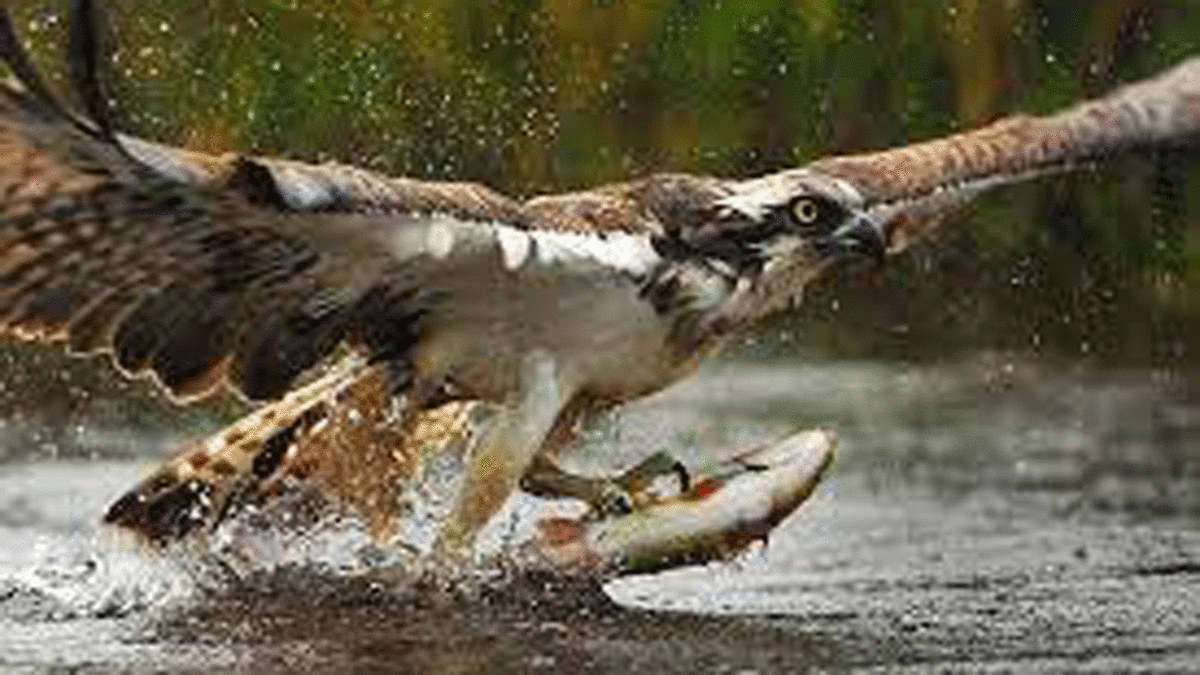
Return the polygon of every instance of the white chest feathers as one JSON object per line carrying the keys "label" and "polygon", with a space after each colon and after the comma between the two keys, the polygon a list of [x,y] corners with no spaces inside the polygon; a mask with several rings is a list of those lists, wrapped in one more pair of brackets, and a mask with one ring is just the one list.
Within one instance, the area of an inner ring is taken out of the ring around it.
{"label": "white chest feathers", "polygon": [[635,277],[644,277],[661,261],[648,236],[621,232],[584,233],[522,228],[496,221],[467,221],[446,215],[437,214],[406,221],[388,232],[388,247],[396,257],[403,259],[425,255],[444,262],[461,255],[486,254],[494,255],[497,250],[504,268],[509,271],[516,271],[529,266],[598,266]]}
{"label": "white chest feathers", "polygon": [[506,268],[516,269],[533,260],[535,264],[547,265],[591,262],[635,276],[645,276],[661,259],[651,245],[649,237],[620,232],[598,233],[582,233],[541,230],[523,230],[497,223],[495,230]]}

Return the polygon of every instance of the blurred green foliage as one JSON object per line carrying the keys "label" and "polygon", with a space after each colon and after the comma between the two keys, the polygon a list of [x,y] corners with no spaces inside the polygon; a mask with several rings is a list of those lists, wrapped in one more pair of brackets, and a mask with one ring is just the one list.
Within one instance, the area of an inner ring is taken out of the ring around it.
{"label": "blurred green foliage", "polygon": [[[908,143],[980,124],[1011,111],[1048,112],[1200,53],[1200,15],[1193,0],[946,0],[924,3],[860,0],[515,0],[509,2],[470,0],[117,0],[114,4],[116,96],[124,129],[140,135],[205,151],[239,150],[313,160],[337,159],[393,173],[437,179],[478,180],[518,196],[557,191],[666,170],[744,176],[794,165],[824,155]],[[779,320],[771,350],[801,334],[807,349],[824,353],[916,357],[958,347],[1016,349],[1171,364],[1200,351],[1194,327],[1200,280],[1200,160],[1178,153],[1121,162],[1117,168],[1010,190],[980,201],[940,245],[908,255],[882,274],[835,289],[815,289],[807,309]],[[47,69],[60,74],[61,4],[23,3],[20,22]]]}
{"label": "blurred green foliage", "polygon": [[[904,143],[975,125],[1012,110],[1047,111],[1104,91],[1117,82],[1152,73],[1200,50],[1200,17],[1191,1],[1106,0],[1093,3],[961,0],[921,3],[850,0],[657,0],[639,3],[598,0],[483,2],[476,0],[327,0],[298,3],[273,0],[115,0],[111,12],[116,25],[118,98],[130,131],[203,150],[239,149],[311,159],[336,158],[407,175],[482,181],[520,195],[579,187],[661,169],[742,175],[768,171],[821,155]],[[28,33],[49,65],[57,61],[61,15],[40,3],[22,11]]]}

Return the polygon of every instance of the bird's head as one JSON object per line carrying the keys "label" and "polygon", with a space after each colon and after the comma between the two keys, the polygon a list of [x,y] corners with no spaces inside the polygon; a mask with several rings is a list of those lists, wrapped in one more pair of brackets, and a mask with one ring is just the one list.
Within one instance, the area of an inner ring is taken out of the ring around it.
{"label": "bird's head", "polygon": [[655,244],[661,254],[696,269],[692,276],[699,278],[701,268],[709,273],[707,285],[700,294],[693,291],[693,308],[703,313],[701,332],[718,332],[749,323],[796,301],[810,282],[834,268],[865,262],[879,264],[887,248],[887,235],[882,225],[867,214],[863,198],[848,182],[803,170],[795,170],[707,188],[708,199],[689,200],[691,205],[661,219],[668,226]]}

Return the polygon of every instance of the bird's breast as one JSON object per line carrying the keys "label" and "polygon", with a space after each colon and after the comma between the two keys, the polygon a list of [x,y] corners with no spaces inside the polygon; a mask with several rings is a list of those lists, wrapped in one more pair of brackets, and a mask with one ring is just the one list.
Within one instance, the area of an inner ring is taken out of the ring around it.
{"label": "bird's breast", "polygon": [[499,229],[493,242],[482,241],[489,254],[469,256],[452,242],[440,241],[446,260],[462,254],[460,262],[443,266],[423,280],[423,287],[440,299],[421,320],[421,335],[413,364],[418,378],[446,379],[472,396],[500,401],[519,388],[522,359],[535,350],[552,355],[569,386],[598,400],[623,401],[655,391],[678,378],[690,366],[673,344],[672,319],[657,310],[641,291],[653,252],[643,240],[606,238],[590,239],[583,235],[555,236],[528,236],[510,229]]}

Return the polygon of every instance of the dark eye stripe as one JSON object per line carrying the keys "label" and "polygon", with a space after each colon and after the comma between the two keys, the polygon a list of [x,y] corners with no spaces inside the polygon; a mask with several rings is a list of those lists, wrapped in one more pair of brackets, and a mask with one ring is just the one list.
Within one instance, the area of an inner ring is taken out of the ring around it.
{"label": "dark eye stripe", "polygon": [[780,214],[771,214],[765,221],[735,230],[727,234],[730,239],[739,243],[747,244],[765,240],[783,233],[788,230],[790,226],[787,217]]}

